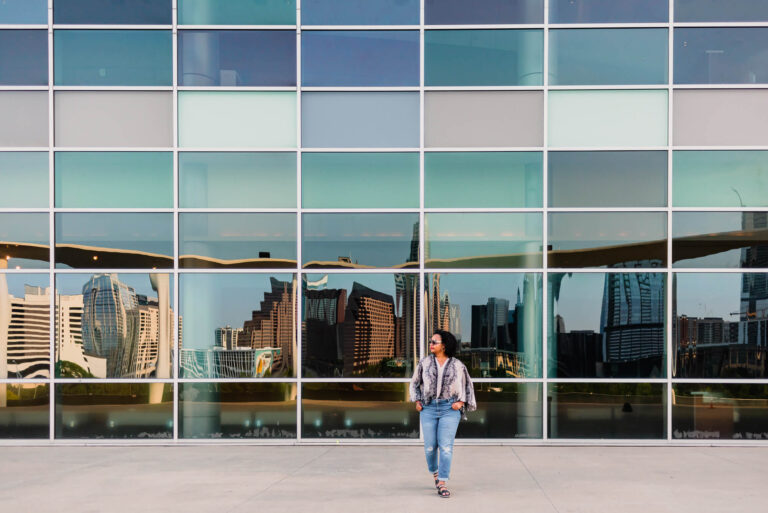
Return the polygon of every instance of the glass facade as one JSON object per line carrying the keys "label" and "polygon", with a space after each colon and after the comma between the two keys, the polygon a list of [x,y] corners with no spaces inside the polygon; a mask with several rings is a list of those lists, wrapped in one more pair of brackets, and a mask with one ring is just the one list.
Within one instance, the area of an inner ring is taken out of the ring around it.
{"label": "glass facade", "polygon": [[458,429],[459,440],[555,443],[735,441],[768,439],[768,32],[768,7],[752,0],[0,0],[0,443],[114,440],[278,442],[420,440],[419,417],[408,398],[408,382],[433,330],[446,329],[458,335],[459,357],[473,377],[479,406]]}

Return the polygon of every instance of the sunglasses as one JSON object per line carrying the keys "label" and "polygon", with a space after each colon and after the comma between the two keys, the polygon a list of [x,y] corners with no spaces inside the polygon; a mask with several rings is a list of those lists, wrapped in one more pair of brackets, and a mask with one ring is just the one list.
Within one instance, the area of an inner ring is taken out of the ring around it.
{"label": "sunglasses", "polygon": [[430,340],[429,343],[431,345],[436,345],[441,344],[441,341],[435,340]]}

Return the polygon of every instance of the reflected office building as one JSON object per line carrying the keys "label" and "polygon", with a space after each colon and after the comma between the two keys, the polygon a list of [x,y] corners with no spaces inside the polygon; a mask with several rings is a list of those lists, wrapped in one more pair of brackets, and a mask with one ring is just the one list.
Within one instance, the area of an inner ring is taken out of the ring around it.
{"label": "reflected office building", "polygon": [[[24,282],[21,294],[15,295],[9,290],[8,275],[0,273],[0,379],[49,378],[50,314],[50,288],[31,285]],[[10,276],[12,281],[19,281]],[[21,275],[22,280],[28,277]]]}

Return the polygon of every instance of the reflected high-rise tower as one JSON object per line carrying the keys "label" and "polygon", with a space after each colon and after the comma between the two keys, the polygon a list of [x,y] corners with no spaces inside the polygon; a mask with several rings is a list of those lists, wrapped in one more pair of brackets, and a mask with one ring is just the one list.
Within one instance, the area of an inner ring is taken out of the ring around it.
{"label": "reflected high-rise tower", "polygon": [[295,283],[287,281],[281,281],[271,276],[270,280],[271,291],[264,293],[264,298],[260,305],[260,309],[252,311],[252,319],[244,322],[242,332],[238,338],[238,345],[255,349],[268,348],[279,348],[282,367],[294,368],[295,323],[294,310],[296,287]]}
{"label": "reflected high-rise tower", "polygon": [[344,372],[346,376],[365,373],[368,367],[380,363],[384,360],[391,359],[395,356],[395,306],[392,296],[374,290],[354,281],[348,301],[344,325]]}
{"label": "reflected high-rise tower", "polygon": [[[738,342],[744,344],[763,346],[768,346],[768,335],[766,331],[768,327],[768,276],[764,273],[743,273],[742,279]],[[756,245],[741,249],[740,268],[768,268],[768,245]],[[768,212],[744,212],[742,216],[742,229],[746,231],[764,230],[768,228]]]}

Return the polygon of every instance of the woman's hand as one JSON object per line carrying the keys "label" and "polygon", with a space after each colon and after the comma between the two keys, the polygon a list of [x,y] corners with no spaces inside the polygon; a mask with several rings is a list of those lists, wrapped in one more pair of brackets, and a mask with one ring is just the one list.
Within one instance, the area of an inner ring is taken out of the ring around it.
{"label": "woman's hand", "polygon": [[416,408],[418,412],[422,411],[423,407],[421,401],[416,401]]}
{"label": "woman's hand", "polygon": [[453,410],[459,410],[464,406],[464,402],[459,401],[455,401],[451,406]]}

